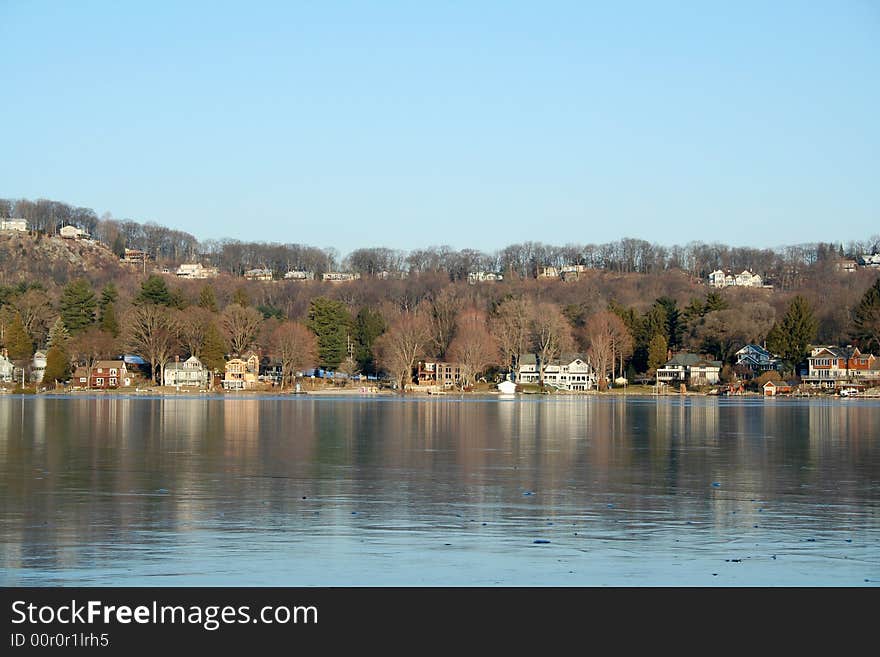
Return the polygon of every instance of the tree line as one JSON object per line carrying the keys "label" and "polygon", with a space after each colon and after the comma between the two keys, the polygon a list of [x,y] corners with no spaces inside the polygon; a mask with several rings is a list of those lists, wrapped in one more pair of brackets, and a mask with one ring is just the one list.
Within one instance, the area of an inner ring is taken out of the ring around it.
{"label": "tree line", "polygon": [[233,275],[240,275],[248,269],[269,267],[279,279],[289,270],[302,270],[320,274],[340,268],[365,275],[444,273],[452,281],[465,280],[470,272],[489,271],[535,279],[542,268],[581,265],[590,269],[619,273],[655,274],[670,271],[680,271],[702,279],[717,269],[736,271],[749,270],[760,274],[780,289],[794,289],[801,285],[810,268],[832,263],[842,257],[852,258],[880,251],[880,234],[861,241],[807,243],[770,248],[737,247],[716,243],[693,242],[683,245],[664,246],[635,238],[626,238],[603,244],[570,244],[559,246],[530,241],[507,246],[491,253],[470,249],[456,249],[443,245],[405,251],[379,247],[359,248],[343,257],[333,248],[321,248],[293,243],[272,243],[229,239],[200,241],[190,233],[165,227],[156,223],[113,218],[108,212],[98,218],[94,210],[49,200],[0,199],[0,218],[16,217],[26,219],[32,230],[54,235],[64,225],[73,225],[81,228],[119,255],[127,248],[145,251],[155,260],[174,264],[197,260]]}
{"label": "tree line", "polygon": [[[289,284],[288,290],[297,294],[297,303],[282,304],[275,298],[252,294],[268,287],[223,281],[182,281],[157,274],[105,284],[99,289],[82,277],[56,289],[37,281],[0,287],[0,344],[17,364],[25,368],[37,348],[48,349],[46,382],[63,381],[76,366],[92,367],[96,361],[131,352],[148,362],[154,383],[161,383],[165,366],[176,357],[197,356],[209,369],[222,372],[227,359],[252,349],[281,363],[284,385],[289,385],[299,371],[315,366],[348,374],[387,375],[403,389],[420,359],[459,363],[464,386],[473,385],[479,378],[516,370],[521,354],[535,354],[540,363],[549,363],[567,354],[586,354],[596,372],[602,389],[618,378],[652,374],[677,350],[689,350],[724,362],[726,378],[734,376],[735,351],[747,343],[764,343],[794,371],[824,328],[814,302],[799,294],[790,296],[778,309],[757,293],[710,290],[691,295],[685,303],[672,294],[661,294],[649,302],[629,303],[626,295],[604,297],[589,285],[565,286],[573,297],[554,299],[543,282],[476,286],[429,276],[379,284],[370,281],[338,286]],[[848,310],[843,337],[864,350],[880,354],[880,278],[875,277]]]}

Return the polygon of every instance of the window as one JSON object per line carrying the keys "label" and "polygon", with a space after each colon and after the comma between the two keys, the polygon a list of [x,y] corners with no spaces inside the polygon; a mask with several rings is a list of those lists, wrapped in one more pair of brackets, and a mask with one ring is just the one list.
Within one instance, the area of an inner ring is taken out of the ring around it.
{"label": "window", "polygon": [[115,368],[111,368],[110,371],[110,375],[113,376],[117,376],[117,369]]}
{"label": "window", "polygon": [[109,381],[109,385],[112,386],[116,386],[117,384],[117,378],[110,378]]}
{"label": "window", "polygon": [[104,379],[102,378],[96,378],[96,385],[101,386],[103,385],[104,381]]}

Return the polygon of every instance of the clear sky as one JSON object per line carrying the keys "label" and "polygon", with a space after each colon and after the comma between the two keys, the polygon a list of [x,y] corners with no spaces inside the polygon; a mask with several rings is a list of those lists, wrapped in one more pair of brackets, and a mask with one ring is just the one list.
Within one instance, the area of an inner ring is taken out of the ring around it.
{"label": "clear sky", "polygon": [[880,2],[874,0],[692,2],[414,1],[334,2],[147,2],[0,0],[0,197],[57,200],[188,231],[197,237],[302,243],[346,252],[368,245],[409,250],[439,244],[492,251],[526,239],[554,244],[602,242],[630,236],[669,245],[697,240],[761,247],[804,242],[861,240],[880,232]]}

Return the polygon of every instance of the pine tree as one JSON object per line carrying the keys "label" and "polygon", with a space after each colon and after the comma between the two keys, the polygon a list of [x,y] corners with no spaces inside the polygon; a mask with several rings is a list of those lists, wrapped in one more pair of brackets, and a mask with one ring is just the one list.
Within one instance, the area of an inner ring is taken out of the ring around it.
{"label": "pine tree", "polygon": [[21,362],[29,360],[32,356],[34,352],[34,347],[32,339],[28,334],[26,330],[19,314],[15,313],[10,324],[6,330],[5,337],[5,347],[8,351],[11,360]]}
{"label": "pine tree", "polygon": [[111,302],[104,307],[102,312],[102,316],[100,324],[102,329],[117,338],[119,334],[119,325],[116,314],[115,308],[115,304]]}
{"label": "pine tree", "polygon": [[806,356],[809,352],[810,346],[815,339],[818,327],[818,323],[808,302],[800,295],[794,297],[781,321],[774,324],[767,336],[767,348],[772,352],[777,354],[795,368]]}
{"label": "pine tree", "polygon": [[648,367],[650,372],[656,372],[656,370],[667,362],[667,358],[668,344],[665,337],[661,334],[656,334],[650,341],[648,349]]}
{"label": "pine tree", "polygon": [[56,381],[63,381],[69,379],[70,369],[70,362],[69,357],[65,350],[61,347],[56,345],[51,347],[47,353],[47,357],[46,368],[43,377],[43,385],[49,385]]}
{"label": "pine tree", "polygon": [[207,327],[199,358],[207,369],[211,371],[217,370],[222,372],[225,367],[225,356],[227,349],[225,344],[219,331],[213,322],[210,322]]}
{"label": "pine tree", "polygon": [[109,304],[114,304],[118,299],[118,293],[115,286],[111,281],[105,285],[102,291],[101,298],[99,304],[102,309]]}
{"label": "pine tree", "polygon": [[880,352],[880,277],[875,282],[865,293],[853,313],[853,325],[851,336],[860,343],[860,351],[876,353]]}
{"label": "pine tree", "polygon": [[326,369],[336,369],[347,355],[347,341],[352,324],[352,319],[344,303],[323,297],[318,297],[311,301],[308,313],[307,327],[316,335],[318,342],[319,365]]}
{"label": "pine tree", "polygon": [[365,306],[359,312],[355,320],[354,334],[357,344],[356,357],[359,370],[367,374],[376,374],[374,355],[372,349],[374,341],[386,330],[386,323],[381,313]]}
{"label": "pine tree", "polygon": [[92,325],[95,320],[96,300],[95,295],[87,281],[79,279],[68,284],[63,290],[60,302],[60,314],[65,326],[71,334],[76,334]]}
{"label": "pine tree", "polygon": [[48,335],[47,344],[50,348],[54,346],[58,347],[64,350],[66,349],[70,339],[70,335],[61,317],[58,317],[50,329]]}
{"label": "pine tree", "polygon": [[715,291],[710,291],[707,296],[704,307],[704,314],[708,314],[710,312],[718,311],[728,309],[729,305],[727,301],[723,298],[719,292]]}
{"label": "pine tree", "polygon": [[149,276],[147,280],[142,283],[141,289],[135,299],[135,305],[148,304],[172,306],[172,296],[164,279],[160,276],[154,274]]}
{"label": "pine tree", "polygon": [[245,289],[241,287],[236,290],[234,294],[232,303],[237,304],[243,307],[248,307],[250,304],[250,300]]}
{"label": "pine tree", "polygon": [[218,312],[218,307],[216,297],[212,286],[208,285],[205,285],[200,292],[198,304],[201,307],[213,312]]}

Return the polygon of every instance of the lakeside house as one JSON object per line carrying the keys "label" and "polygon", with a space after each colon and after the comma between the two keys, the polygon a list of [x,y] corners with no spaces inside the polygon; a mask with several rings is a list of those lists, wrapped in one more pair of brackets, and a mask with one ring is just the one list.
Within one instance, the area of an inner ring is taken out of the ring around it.
{"label": "lakeside house", "polygon": [[656,378],[658,382],[667,384],[684,383],[692,386],[713,385],[719,382],[722,362],[705,358],[699,355],[687,352],[678,352],[662,367],[657,369]]}
{"label": "lakeside house", "polygon": [[421,361],[417,364],[416,371],[415,382],[419,385],[437,385],[445,387],[459,387],[461,384],[461,367],[460,363],[446,362]]}
{"label": "lakeside house", "polygon": [[180,361],[179,357],[175,357],[175,361],[166,365],[163,374],[163,385],[172,386],[193,387],[206,388],[208,384],[210,373],[196,356],[192,356],[184,361]]}
{"label": "lakeside house", "polygon": [[798,386],[797,381],[767,381],[762,387],[764,396],[775,396],[781,394],[790,394],[796,390]]}
{"label": "lakeside house", "polygon": [[747,344],[735,353],[736,360],[735,365],[741,368],[747,369],[756,375],[766,371],[779,371],[782,366],[782,360],[760,345],[752,344]]}
{"label": "lakeside house", "polygon": [[222,387],[227,390],[236,390],[251,389],[255,387],[259,379],[260,358],[255,352],[251,351],[240,357],[234,357],[226,362],[224,376],[222,382]]}
{"label": "lakeside house", "polygon": [[108,389],[131,385],[131,379],[124,360],[102,360],[96,362],[89,373],[88,368],[78,367],[73,380],[88,388],[101,389]]}
{"label": "lakeside house", "polygon": [[520,355],[516,375],[516,383],[526,383],[535,384],[539,383],[542,369],[543,373],[544,383],[562,390],[575,391],[586,391],[596,387],[596,375],[587,357],[577,353],[563,354],[558,358],[550,361],[542,365],[535,353]]}
{"label": "lakeside house", "polygon": [[7,349],[3,349],[0,353],[0,382],[12,382],[14,373],[14,365],[9,358]]}
{"label": "lakeside house", "polygon": [[47,364],[47,356],[45,352],[39,350],[34,353],[31,366],[31,381],[38,384],[42,382]]}
{"label": "lakeside house", "polygon": [[833,388],[851,385],[880,384],[880,359],[870,353],[863,353],[856,347],[819,346],[812,349],[807,361],[808,369],[806,374],[803,378],[803,382],[811,387],[824,388]]}

